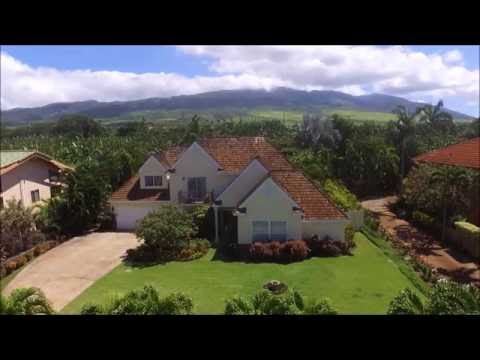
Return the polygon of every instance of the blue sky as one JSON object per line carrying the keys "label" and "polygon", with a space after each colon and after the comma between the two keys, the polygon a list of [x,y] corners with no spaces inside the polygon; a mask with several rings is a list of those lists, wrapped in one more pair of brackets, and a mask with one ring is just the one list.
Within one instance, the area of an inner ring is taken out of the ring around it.
{"label": "blue sky", "polygon": [[343,91],[356,95],[377,92],[404,97],[415,101],[434,102],[443,99],[446,107],[475,116],[479,115],[478,80],[480,57],[479,46],[446,46],[364,47],[358,46],[320,47],[291,46],[281,47],[233,46],[196,46],[186,47],[164,46],[3,46],[1,51],[2,91],[2,108],[38,106],[52,102],[94,99],[102,101],[126,100],[157,96],[169,96],[224,89],[249,88],[263,88],[268,89],[278,86],[287,86],[306,90],[323,89]]}

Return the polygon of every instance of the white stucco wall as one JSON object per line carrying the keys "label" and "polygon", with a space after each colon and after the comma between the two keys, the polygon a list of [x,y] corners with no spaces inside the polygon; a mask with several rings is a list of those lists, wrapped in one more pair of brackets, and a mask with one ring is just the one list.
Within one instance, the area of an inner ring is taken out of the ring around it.
{"label": "white stucco wall", "polygon": [[251,190],[268,172],[262,164],[258,160],[253,160],[244,170],[243,172],[228,185],[224,191],[218,198],[222,203],[222,207],[234,207],[238,205],[238,202],[242,200]]}
{"label": "white stucco wall", "polygon": [[303,238],[309,238],[316,234],[321,240],[327,235],[334,240],[339,240],[343,241],[345,238],[345,228],[348,224],[350,220],[346,219],[344,220],[329,220],[307,221],[302,221],[301,225],[302,227],[302,234]]}
{"label": "white stucco wall", "polygon": [[301,215],[293,212],[292,207],[298,205],[291,199],[268,177],[252,194],[241,206],[247,208],[246,214],[238,215],[238,244],[247,244],[252,242],[252,221],[287,221],[287,239],[301,239],[302,230],[301,225]]}
{"label": "white stucco wall", "polygon": [[188,177],[206,177],[207,192],[214,191],[215,196],[222,192],[225,188],[237,176],[230,174],[223,174],[218,171],[219,165],[198,145],[195,142],[190,148],[185,151],[175,165],[175,173],[171,174],[170,185],[170,189],[171,199],[174,203],[178,202],[178,193],[180,190],[187,194],[188,186]]}
{"label": "white stucco wall", "polygon": [[112,202],[112,206],[116,217],[117,229],[122,230],[134,230],[136,225],[137,221],[142,219],[145,216],[152,211],[157,209],[163,205],[170,203],[168,202],[145,203],[123,202]]}
{"label": "white stucco wall", "polygon": [[[162,164],[154,157],[150,156],[147,160],[142,166],[139,170],[140,182],[140,187],[147,189],[162,189],[167,188],[167,181],[165,175],[166,170]],[[145,176],[162,176],[162,186],[158,187],[145,187]]]}
{"label": "white stucco wall", "polygon": [[2,191],[1,196],[5,204],[11,199],[21,200],[26,207],[33,205],[31,199],[31,191],[39,190],[40,200],[44,200],[49,199],[51,195],[49,179],[49,169],[56,171],[56,168],[46,162],[39,159],[32,159],[5,174],[1,176],[1,181]]}

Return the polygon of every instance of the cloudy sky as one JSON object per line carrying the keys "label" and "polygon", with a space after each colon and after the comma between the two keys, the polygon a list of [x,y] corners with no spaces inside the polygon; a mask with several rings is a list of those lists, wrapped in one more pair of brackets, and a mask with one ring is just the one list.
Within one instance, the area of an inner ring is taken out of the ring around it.
{"label": "cloudy sky", "polygon": [[356,95],[379,93],[400,96],[411,100],[433,103],[443,98],[446,107],[475,116],[479,116],[479,46],[177,46],[1,46],[1,109],[40,106],[55,102],[90,100],[108,101],[137,99],[199,93],[214,90],[256,88],[269,89],[280,86],[309,90],[337,90]]}

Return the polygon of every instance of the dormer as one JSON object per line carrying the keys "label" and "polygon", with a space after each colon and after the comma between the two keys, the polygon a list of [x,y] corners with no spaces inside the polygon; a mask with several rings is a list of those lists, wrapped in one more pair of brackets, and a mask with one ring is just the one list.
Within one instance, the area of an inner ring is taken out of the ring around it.
{"label": "dormer", "polygon": [[139,170],[140,184],[141,189],[162,189],[168,187],[166,175],[168,169],[159,161],[155,154],[151,154]]}

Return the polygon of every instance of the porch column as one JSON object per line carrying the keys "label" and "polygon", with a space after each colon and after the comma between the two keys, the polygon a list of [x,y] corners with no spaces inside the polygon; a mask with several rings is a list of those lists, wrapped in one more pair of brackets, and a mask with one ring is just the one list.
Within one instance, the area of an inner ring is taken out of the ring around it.
{"label": "porch column", "polygon": [[218,208],[217,206],[213,206],[214,210],[215,228],[215,243],[218,244],[219,242],[219,236],[218,219]]}

